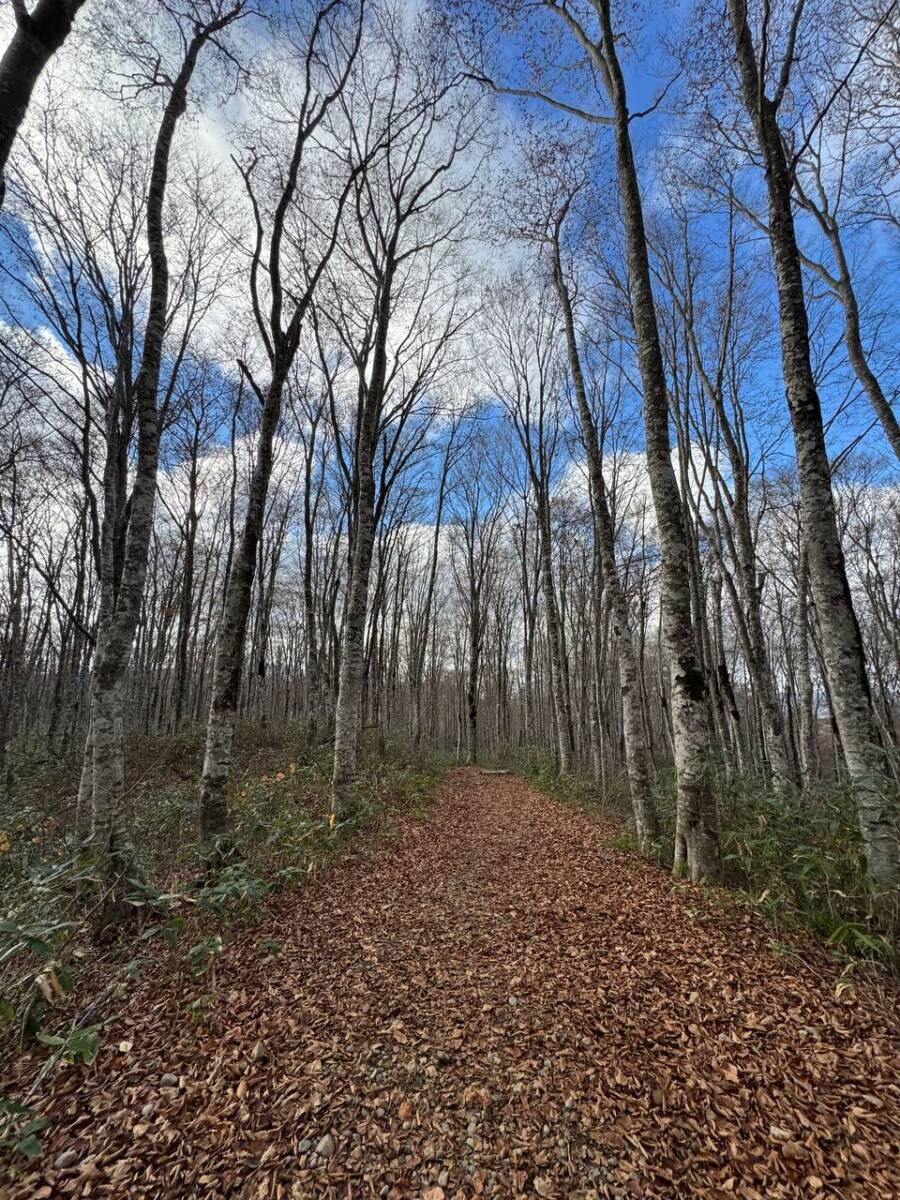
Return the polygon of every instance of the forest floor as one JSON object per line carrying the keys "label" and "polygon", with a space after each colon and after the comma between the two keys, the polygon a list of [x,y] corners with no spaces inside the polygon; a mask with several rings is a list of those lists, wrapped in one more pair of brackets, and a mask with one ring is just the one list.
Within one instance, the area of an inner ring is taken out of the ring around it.
{"label": "forest floor", "polygon": [[900,1043],[895,993],[861,981],[835,994],[840,968],[807,938],[778,944],[763,919],[718,892],[672,881],[664,871],[614,846],[619,829],[549,800],[513,776],[451,770],[428,820],[407,822],[399,836],[366,856],[341,862],[312,885],[284,894],[264,931],[281,945],[278,957],[259,957],[259,928],[236,931],[217,967],[214,994],[199,1024],[186,1019],[176,980],[147,979],[131,993],[93,1066],[61,1069],[38,1105],[53,1120],[43,1157],[0,1186],[0,1196],[34,1200],[68,1196],[174,1198],[381,1197],[438,1200],[466,1197],[745,1197],[828,1197],[893,1200],[900,1194]]}

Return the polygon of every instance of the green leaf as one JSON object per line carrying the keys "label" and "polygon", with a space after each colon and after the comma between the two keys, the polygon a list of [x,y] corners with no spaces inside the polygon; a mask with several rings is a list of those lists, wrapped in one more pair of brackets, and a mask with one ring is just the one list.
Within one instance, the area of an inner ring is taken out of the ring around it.
{"label": "green leaf", "polygon": [[59,1036],[50,1034],[40,1031],[35,1034],[37,1040],[45,1045],[53,1047],[60,1047],[66,1045],[66,1039]]}
{"label": "green leaf", "polygon": [[10,1098],[0,1099],[0,1113],[7,1115],[26,1115],[30,1114],[32,1110],[29,1106]]}
{"label": "green leaf", "polygon": [[47,1129],[52,1123],[49,1117],[38,1117],[26,1124],[21,1132],[23,1136],[28,1136],[37,1134]]}
{"label": "green leaf", "polygon": [[89,1065],[96,1059],[100,1045],[100,1026],[91,1026],[84,1029],[75,1031],[70,1037],[67,1044],[67,1053],[73,1058],[80,1058],[85,1064]]}
{"label": "green leaf", "polygon": [[14,1143],[14,1150],[19,1153],[30,1159],[34,1159],[40,1157],[43,1152],[43,1147],[39,1138],[34,1134],[30,1134],[23,1137]]}

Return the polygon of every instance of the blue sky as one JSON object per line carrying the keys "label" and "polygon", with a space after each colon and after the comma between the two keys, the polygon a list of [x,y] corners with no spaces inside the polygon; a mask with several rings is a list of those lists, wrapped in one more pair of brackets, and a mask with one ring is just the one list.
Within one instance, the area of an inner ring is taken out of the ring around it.
{"label": "blue sky", "polygon": [[[828,429],[829,448],[834,456],[862,437],[861,448],[880,457],[885,444],[880,427],[872,428],[872,413],[848,366],[841,342],[842,314],[832,298],[822,302],[823,286],[813,279],[810,294],[818,298],[810,310],[815,362],[821,367],[820,396]],[[675,53],[670,50],[689,29],[694,6],[685,0],[663,5],[614,5],[625,36],[619,49],[632,113],[652,105],[678,71]],[[899,362],[895,348],[896,300],[891,281],[899,264],[897,238],[878,225],[846,232],[845,243],[856,268],[855,280],[862,302],[872,312],[864,331],[880,327],[871,361],[887,392],[896,394]],[[553,15],[545,11],[533,20],[540,37],[513,36],[494,41],[494,68],[511,87],[535,87],[535,74],[527,64],[531,54],[548,81],[540,85],[562,101],[604,113],[603,95],[595,96],[591,88],[552,78],[576,44]],[[690,98],[688,81],[680,76],[655,112],[632,123],[632,132],[647,217],[665,213],[665,197],[660,178],[660,149],[696,138],[689,117],[680,112]],[[757,372],[755,386],[766,394],[771,411],[787,430],[788,418],[784,399],[777,337],[770,337],[766,361]],[[743,234],[755,247],[760,271],[759,302],[768,308],[773,325],[777,322],[777,304],[768,245],[764,235],[742,219]],[[525,115],[552,125],[565,119],[539,101],[505,98],[499,103],[512,122]],[[691,223],[704,244],[725,254],[725,226],[720,214],[697,215]],[[830,266],[830,253],[812,219],[798,212],[797,229],[802,249],[818,254]],[[610,187],[613,149],[611,131],[597,128],[597,187]],[[741,185],[746,196],[755,198],[764,214],[763,177],[758,167],[748,163]],[[552,47],[557,45],[557,57],[541,59],[539,46]],[[783,462],[792,460],[790,437],[783,439]],[[886,459],[888,476],[896,465]]]}
{"label": "blue sky", "polygon": [[[649,5],[629,19],[630,52],[623,46],[623,60],[632,111],[652,104],[674,72],[674,58],[665,50],[666,39],[675,39],[690,18],[691,6],[684,0],[661,7]],[[881,345],[890,349],[876,357],[889,390],[897,377],[896,340],[890,333],[896,318],[884,285],[897,265],[896,248],[883,233],[875,236],[869,231],[849,239],[850,252],[862,263],[861,291],[872,292],[885,311]],[[634,123],[633,134],[648,215],[662,204],[657,158],[660,145],[686,134],[687,121],[676,112],[680,84],[675,86],[655,113]],[[827,350],[828,369],[821,393],[826,417],[843,405],[849,389],[854,390],[839,342],[840,324],[838,312],[815,307],[817,344]],[[781,381],[777,339],[773,337],[767,342],[764,359],[758,366],[753,383],[759,400],[768,405],[775,423],[786,429],[787,414]],[[828,435],[833,453],[855,440],[871,422],[866,402],[857,400],[841,416]],[[526,83],[523,54],[529,47],[514,36],[503,43],[496,61],[512,86]],[[38,324],[39,316],[8,276],[3,277],[3,302],[18,312],[18,318],[25,326]],[[612,164],[612,139],[609,131],[600,127],[597,131],[597,187],[609,187]],[[556,120],[543,105],[504,98],[497,103],[511,123],[518,124],[525,109],[539,120]],[[763,239],[756,235],[761,251],[760,300],[775,317],[774,283]],[[696,222],[705,244],[722,246],[722,222],[717,216],[704,216]],[[587,104],[583,91],[559,85],[556,92],[561,98]],[[9,241],[0,228],[0,257],[9,263]],[[787,463],[791,458],[789,437],[781,441],[781,460]],[[865,440],[876,453],[880,445],[880,430]],[[800,222],[801,237],[811,245],[809,222]],[[544,26],[553,33],[553,17],[545,13]],[[108,349],[101,342],[96,349],[106,359]],[[600,109],[603,97],[589,98]],[[8,209],[3,222],[15,221]],[[568,50],[570,39],[559,44]],[[756,171],[755,187],[762,182]],[[472,250],[480,259],[484,252]],[[234,364],[221,364],[226,371]]]}

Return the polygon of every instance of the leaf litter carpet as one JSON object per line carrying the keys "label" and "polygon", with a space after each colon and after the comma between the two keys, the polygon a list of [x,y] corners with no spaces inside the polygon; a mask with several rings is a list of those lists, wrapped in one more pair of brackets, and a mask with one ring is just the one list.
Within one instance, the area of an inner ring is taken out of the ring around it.
{"label": "leaf litter carpet", "polygon": [[[863,986],[835,998],[836,969],[821,952],[800,941],[802,955],[779,953],[764,922],[611,846],[615,830],[539,795],[518,779],[462,769],[450,773],[430,820],[405,826],[400,837],[283,900],[269,925],[237,934],[218,969],[217,1000],[200,1026],[190,1024],[174,985],[158,979],[127,1005],[94,1067],[58,1073],[43,1107],[56,1121],[43,1158],[0,1194],[37,1200],[59,1197],[374,1197],[459,1200],[475,1197],[846,1198],[896,1200],[900,1193],[900,1042],[892,999]],[[257,946],[262,934],[283,942],[279,959],[261,962]]]}

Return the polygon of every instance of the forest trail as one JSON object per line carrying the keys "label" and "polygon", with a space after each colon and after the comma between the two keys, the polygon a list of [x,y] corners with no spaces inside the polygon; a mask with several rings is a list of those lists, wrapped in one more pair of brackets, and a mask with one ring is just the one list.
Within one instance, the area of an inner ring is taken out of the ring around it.
{"label": "forest trail", "polygon": [[[320,881],[285,898],[269,925],[237,933],[218,968],[217,1000],[200,1026],[193,1026],[166,983],[148,983],[123,1015],[93,1068],[61,1073],[45,1108],[56,1120],[43,1159],[4,1194],[19,1197],[363,1197],[684,1197],[852,1197],[893,1200],[900,1194],[900,1041],[891,1002],[864,988],[834,998],[836,969],[815,949],[803,958],[776,952],[763,922],[612,847],[615,830],[546,799],[515,778],[462,769],[450,772],[432,815],[365,858],[345,862]],[[264,962],[257,951],[261,935],[281,941],[280,957]],[[178,1086],[160,1087],[163,1073],[178,1075]]]}

